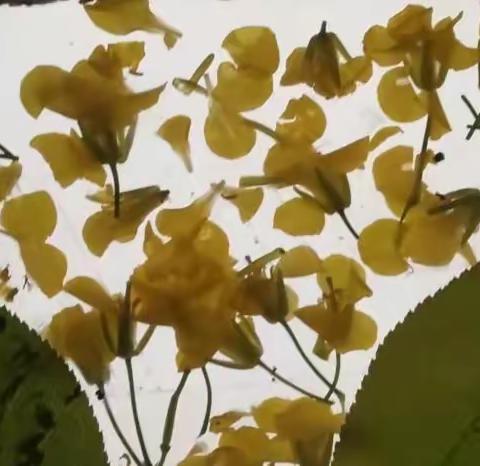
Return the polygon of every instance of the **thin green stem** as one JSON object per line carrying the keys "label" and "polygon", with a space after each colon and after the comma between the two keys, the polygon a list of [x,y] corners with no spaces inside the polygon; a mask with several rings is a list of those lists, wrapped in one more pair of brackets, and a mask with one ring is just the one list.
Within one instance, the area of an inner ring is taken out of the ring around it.
{"label": "thin green stem", "polygon": [[136,398],[134,380],[133,369],[132,365],[131,358],[125,358],[125,362],[127,370],[130,397],[133,417],[136,431],[142,453],[144,461],[145,466],[151,466],[152,464],[147,451],[145,442],[139,418]]}
{"label": "thin green stem", "polygon": [[242,117],[243,122],[248,126],[270,137],[275,141],[278,142],[282,142],[282,138],[272,129],[262,123],[259,122],[245,117]]}
{"label": "thin green stem", "polygon": [[138,343],[133,353],[134,356],[138,356],[145,348],[149,342],[155,331],[157,327],[156,325],[150,325],[147,329]]}
{"label": "thin green stem", "polygon": [[188,370],[183,372],[180,382],[172,396],[170,402],[165,420],[164,429],[161,447],[161,456],[160,460],[156,466],[164,466],[165,461],[171,446],[170,443],[172,438],[176,412],[177,407],[179,398],[187,381],[190,371]]}
{"label": "thin green stem", "polygon": [[108,399],[105,393],[104,387],[99,386],[99,390],[102,394],[102,399],[107,415],[114,430],[119,439],[131,458],[137,466],[143,466],[140,460],[127,440],[117,422],[108,400]]}
{"label": "thin green stem", "polygon": [[110,163],[109,165],[112,175],[114,187],[114,216],[115,218],[119,218],[120,214],[120,184],[118,172],[117,167],[115,163]]}
{"label": "thin green stem", "polygon": [[325,396],[325,400],[328,401],[334,393],[335,388],[337,387],[340,375],[341,369],[341,354],[337,351],[335,354],[336,359],[336,363],[334,377],[332,383],[332,385]]}
{"label": "thin green stem", "polygon": [[211,415],[212,403],[212,388],[209,376],[206,367],[202,365],[201,370],[204,378],[206,389],[207,398],[206,407],[204,418],[201,429],[199,435],[200,436],[204,435],[207,432]]}
{"label": "thin green stem", "polygon": [[286,385],[300,393],[318,401],[324,402],[328,400],[322,398],[302,388],[289,380],[278,373],[276,369],[270,367],[265,363],[261,359],[258,364],[258,365],[267,372],[273,377]]}
{"label": "thin green stem", "polygon": [[285,320],[280,322],[290,337],[300,355],[305,362],[321,381],[329,387],[329,389],[333,389],[333,393],[338,397],[341,402],[346,396],[328,380],[315,366],[310,360],[303,349],[295,334],[291,328]]}
{"label": "thin green stem", "polygon": [[252,367],[243,365],[231,361],[216,359],[217,358],[212,358],[208,360],[210,363],[229,369],[240,370],[244,370],[249,369]]}

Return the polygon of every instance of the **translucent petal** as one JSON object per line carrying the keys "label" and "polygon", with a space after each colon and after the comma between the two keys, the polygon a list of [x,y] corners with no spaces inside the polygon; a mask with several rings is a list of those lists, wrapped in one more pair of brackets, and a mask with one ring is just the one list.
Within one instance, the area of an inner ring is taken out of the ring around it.
{"label": "translucent petal", "polygon": [[266,434],[259,429],[252,427],[241,427],[236,430],[224,432],[219,441],[219,446],[224,447],[228,446],[236,448],[244,452],[249,461],[245,464],[262,464],[269,459],[270,453],[270,442]]}
{"label": "translucent petal", "polygon": [[177,115],[166,120],[162,125],[157,132],[158,135],[168,143],[171,147],[181,158],[185,166],[190,173],[193,170],[190,156],[189,131],[190,133],[191,119],[185,115]]}
{"label": "translucent petal", "polygon": [[280,84],[283,86],[288,86],[297,84],[301,83],[305,81],[304,64],[303,66],[306,49],[305,47],[300,47],[294,49],[291,53],[287,59],[286,65],[286,69],[284,73],[281,78]]}
{"label": "translucent petal", "polygon": [[[112,214],[107,212],[102,211],[94,214],[88,218],[83,228],[82,233],[84,241],[91,253],[99,257],[101,257],[113,240],[115,225],[115,220]],[[130,239],[133,239],[133,235]]]}
{"label": "translucent petal", "polygon": [[85,276],[78,276],[68,281],[63,287],[64,291],[94,308],[106,313],[116,313],[118,307],[114,300],[104,288],[104,287],[92,278]]}
{"label": "translucent petal", "polygon": [[210,424],[209,431],[215,433],[220,433],[224,432],[228,430],[238,421],[247,415],[247,413],[240,411],[230,411],[216,416],[212,416],[210,420]]}
{"label": "translucent petal", "polygon": [[382,275],[397,275],[405,272],[408,268],[408,263],[400,254],[398,241],[399,235],[399,225],[398,221],[391,219],[379,219],[369,225],[360,233],[360,237],[357,244],[362,261],[371,269],[376,273]]}
{"label": "translucent petal", "polygon": [[0,201],[3,201],[11,192],[21,175],[22,171],[22,165],[18,162],[12,162],[11,164],[5,167],[0,167]]}
{"label": "translucent petal", "polygon": [[36,192],[25,194],[9,200],[4,203],[0,219],[4,228],[20,242],[27,240],[39,242],[44,242],[54,231],[57,221],[57,214],[55,206],[51,197],[46,191],[36,191]]}
{"label": "translucent petal", "polygon": [[324,170],[325,168],[335,173],[344,174],[362,167],[368,156],[369,152],[369,137],[364,137],[334,151],[327,154],[318,156],[316,159],[316,164],[320,170]]}
{"label": "translucent petal", "polygon": [[61,356],[71,359],[79,367],[88,383],[97,384],[105,382],[108,378],[109,373],[108,368],[109,363],[115,358],[109,350],[103,336],[99,312],[94,310],[85,314],[80,306],[72,306],[64,309],[55,315],[49,325],[46,332],[46,338],[52,346]]}
{"label": "translucent petal", "polygon": [[[266,158],[264,162],[263,169],[266,176],[281,177],[293,184],[301,182],[301,164],[309,163],[312,159],[313,149],[311,145],[307,144],[296,144],[294,145],[277,143],[270,147]],[[288,175],[290,171],[290,177]]]}
{"label": "translucent petal", "polygon": [[307,397],[302,397],[292,401],[287,408],[276,416],[276,421],[277,431],[280,437],[295,441],[309,440],[318,436],[322,433],[338,433],[344,421],[344,416],[333,414],[330,405]]}
{"label": "translucent petal", "polygon": [[388,71],[382,76],[377,91],[378,99],[382,109],[388,117],[395,121],[402,122],[411,122],[419,119],[427,114],[427,106],[415,92],[408,78],[408,73],[405,68],[399,67]]}
{"label": "translucent petal", "polygon": [[377,337],[377,325],[373,319],[361,311],[354,310],[352,316],[349,334],[343,341],[334,346],[338,352],[343,353],[359,350],[366,350],[370,348],[375,344]]}
{"label": "translucent petal", "polygon": [[273,85],[272,76],[260,74],[256,71],[250,69],[236,68],[232,63],[224,62],[219,65],[217,72],[217,84],[212,92],[212,96],[231,112],[242,112],[252,110],[261,106],[266,102],[271,95],[273,90]]}
{"label": "translucent petal", "polygon": [[315,251],[311,247],[302,245],[289,250],[284,254],[282,256],[279,261],[278,266],[281,270],[285,278],[305,276],[318,273],[322,266],[322,262]]}
{"label": "translucent petal", "polygon": [[151,32],[160,32],[167,33],[178,39],[181,35],[181,33],[153,14],[150,10],[148,0],[98,0],[94,3],[89,3],[84,5],[84,9],[91,20],[96,26],[110,33],[120,35],[125,35],[135,31],[141,30]]}
{"label": "translucent petal", "polygon": [[27,273],[33,280],[47,297],[52,297],[62,290],[63,286],[63,281],[67,271],[67,261],[64,253],[54,246],[36,241],[26,241],[20,243],[20,251]]}
{"label": "translucent petal", "polygon": [[64,134],[56,133],[48,133],[39,135],[32,139],[30,145],[38,151],[49,165],[55,179],[62,187],[66,187],[80,179],[86,179],[100,186],[104,186],[106,179],[106,173],[102,165],[94,156],[80,138],[73,133],[69,136]]}
{"label": "translucent petal", "polygon": [[259,188],[247,189],[242,189],[228,188],[222,192],[222,197],[230,202],[238,209],[242,223],[248,222],[256,214],[262,203],[264,196],[263,189]]}
{"label": "translucent petal", "polygon": [[274,219],[274,228],[279,229],[288,234],[293,236],[312,235],[319,234],[323,229],[325,222],[324,213],[318,205],[311,201],[301,198],[294,198],[281,205],[276,209]]}
{"label": "translucent petal", "polygon": [[255,422],[258,426],[258,427],[267,432],[274,433],[277,431],[276,420],[277,415],[286,410],[286,409],[292,402],[292,400],[277,397],[273,397],[265,400],[259,405],[252,407],[251,412]]}
{"label": "translucent petal", "polygon": [[240,115],[228,111],[219,104],[213,103],[208,116],[205,121],[204,130],[204,134],[207,145],[214,153],[222,157],[233,159],[247,155],[252,149],[256,141],[256,134],[254,129],[246,125]]}
{"label": "translucent petal", "polygon": [[398,40],[402,39],[404,40],[409,39],[411,40],[420,39],[425,32],[431,31],[431,21],[433,8],[427,8],[423,6],[409,4],[403,10],[393,16],[388,22],[387,28],[390,35],[391,35]]}
{"label": "translucent petal", "polygon": [[403,60],[404,52],[400,45],[388,32],[387,28],[377,25],[373,25],[366,33],[363,40],[364,53],[381,66],[390,66],[398,64]]}
{"label": "translucent petal", "polygon": [[199,228],[208,218],[216,198],[223,188],[223,185],[216,185],[213,189],[187,206],[182,208],[172,209],[163,209],[157,214],[156,221],[156,227],[161,234],[172,237],[189,236]]}
{"label": "translucent petal", "polygon": [[342,296],[342,301],[347,304],[352,304],[364,298],[372,295],[372,292],[366,283],[365,272],[362,266],[355,260],[342,255],[329,255],[323,262],[323,271],[317,274],[317,281],[324,294],[330,294],[332,290],[330,288],[328,277],[332,281],[334,289],[339,291]]}
{"label": "translucent petal", "polygon": [[279,61],[279,51],[275,35],[268,27],[254,26],[248,26],[232,30],[225,38],[222,45],[229,53],[237,65],[242,68],[250,68],[270,75],[274,73],[278,67]]}
{"label": "translucent petal", "polygon": [[276,126],[276,133],[283,139],[293,143],[311,144],[322,136],[326,128],[326,117],[320,106],[314,101],[304,94],[303,96],[297,99],[290,99]]}
{"label": "translucent petal", "polygon": [[369,147],[369,151],[372,151],[379,147],[385,141],[399,133],[403,132],[399,126],[386,126],[377,131],[374,135],[370,140]]}

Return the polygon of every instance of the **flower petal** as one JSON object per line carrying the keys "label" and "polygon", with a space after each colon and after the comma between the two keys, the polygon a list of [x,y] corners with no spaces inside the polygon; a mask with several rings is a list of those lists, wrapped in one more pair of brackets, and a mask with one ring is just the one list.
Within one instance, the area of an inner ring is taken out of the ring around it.
{"label": "flower petal", "polygon": [[91,306],[92,308],[97,309],[106,314],[112,313],[115,314],[118,306],[102,285],[90,277],[84,276],[78,276],[68,281],[63,287],[64,291]]}
{"label": "flower petal", "polygon": [[251,413],[257,426],[263,430],[270,433],[277,433],[276,419],[277,415],[284,411],[292,402],[292,400],[277,397],[273,397],[265,400],[259,405],[252,407]]}
{"label": "flower petal", "polygon": [[398,275],[404,272],[408,269],[408,262],[401,256],[398,243],[399,227],[399,222],[392,219],[379,219],[366,227],[360,234],[358,245],[359,252],[363,262],[376,273],[382,275]]}
{"label": "flower petal", "polygon": [[222,433],[230,429],[232,425],[247,415],[248,413],[240,411],[229,411],[220,415],[212,416],[210,420],[210,424],[209,431],[215,433]]}
{"label": "flower petal", "polygon": [[32,193],[26,194],[10,199],[4,203],[0,219],[1,223],[9,234],[13,235],[20,242],[28,240],[43,242],[53,233],[57,222],[57,214],[55,206],[51,197],[46,191],[37,191]]}
{"label": "flower petal", "polygon": [[406,69],[402,67],[398,67],[388,71],[382,76],[377,90],[378,100],[382,109],[386,115],[394,121],[403,122],[412,122],[421,118],[427,114],[428,107],[416,93],[408,78],[408,73]]}
{"label": "flower petal", "polygon": [[387,28],[377,25],[373,25],[366,33],[363,40],[363,45],[364,53],[378,64],[382,66],[390,66],[398,64],[402,61],[404,54],[400,44],[389,34]]}
{"label": "flower petal", "polygon": [[312,235],[319,234],[323,229],[325,222],[325,218],[323,210],[316,204],[312,201],[302,198],[294,198],[281,205],[276,209],[274,219],[274,228],[279,229],[288,234],[293,236]]}
{"label": "flower petal", "polygon": [[59,249],[52,245],[44,243],[39,243],[35,241],[25,241],[20,244],[20,251],[27,273],[33,280],[47,297],[52,297],[62,290],[64,280],[67,270],[67,261],[65,255]]}
{"label": "flower petal", "polygon": [[286,69],[284,73],[281,78],[280,84],[283,86],[287,86],[294,85],[305,82],[304,64],[304,60],[306,49],[305,47],[298,47],[293,50],[287,59],[286,65]]}
{"label": "flower petal", "polygon": [[399,133],[403,132],[399,126],[386,126],[377,131],[374,135],[370,140],[369,147],[370,152],[374,150],[380,146],[380,145],[391,137]]}
{"label": "flower petal", "polygon": [[249,69],[237,68],[231,63],[227,62],[222,62],[218,68],[217,73],[217,84],[212,92],[212,96],[226,108],[230,111],[235,112],[242,112],[255,109],[263,105],[271,95],[273,91],[273,81],[271,75],[263,75],[254,70]]}
{"label": "flower petal", "polygon": [[284,254],[281,257],[279,261],[278,266],[281,270],[285,278],[306,276],[317,273],[322,269],[322,262],[318,255],[311,247],[302,245],[289,250]]}
{"label": "flower petal", "polygon": [[364,137],[342,147],[334,151],[324,155],[319,155],[316,159],[316,164],[320,170],[326,169],[335,173],[344,174],[362,167],[368,156],[369,152],[369,137]]}
{"label": "flower petal", "polygon": [[227,50],[236,64],[242,68],[250,68],[261,72],[265,74],[272,75],[278,67],[279,61],[279,51],[275,35],[268,27],[254,26],[248,26],[233,30],[226,36],[221,46]]}
{"label": "flower petal", "polygon": [[301,98],[295,99],[290,99],[276,126],[275,132],[284,140],[293,143],[311,144],[322,136],[326,128],[326,117],[322,109],[317,103],[304,94]]}
{"label": "flower petal", "polygon": [[0,201],[3,201],[11,192],[21,175],[22,171],[22,165],[18,162],[12,162],[11,164],[5,167],[0,167]]}
{"label": "flower petal", "polygon": [[61,186],[65,188],[76,181],[84,178],[100,186],[104,186],[106,179],[106,173],[103,167],[100,163],[92,154],[82,140],[73,132],[70,136],[58,133],[49,133],[39,135],[32,139],[30,145],[38,151],[49,165],[55,179]]}
{"label": "flower petal", "polygon": [[263,189],[259,188],[247,189],[238,188],[240,189],[227,189],[222,192],[222,197],[230,202],[238,209],[241,221],[245,223],[251,220],[261,206],[264,196]]}
{"label": "flower petal", "polygon": [[377,326],[374,320],[366,314],[360,311],[354,310],[352,315],[352,319],[348,336],[342,342],[338,343],[335,347],[337,351],[343,354],[351,351],[366,350],[370,348],[375,344],[377,337]]}
{"label": "flower petal", "polygon": [[190,154],[189,134],[191,125],[191,119],[185,115],[177,115],[170,118],[164,122],[157,132],[157,134],[169,144],[175,153],[177,153],[181,158],[185,166],[190,173],[193,169]]}
{"label": "flower petal", "polygon": [[150,222],[148,222],[145,227],[144,234],[143,251],[147,257],[154,255],[156,251],[159,251],[164,246],[163,242],[154,232]]}
{"label": "flower petal", "polygon": [[256,141],[256,134],[254,129],[246,125],[242,117],[236,113],[231,112],[224,108],[219,103],[213,103],[208,116],[205,121],[204,132],[205,139],[208,146],[214,153],[222,157],[233,159],[245,156],[251,151]]}

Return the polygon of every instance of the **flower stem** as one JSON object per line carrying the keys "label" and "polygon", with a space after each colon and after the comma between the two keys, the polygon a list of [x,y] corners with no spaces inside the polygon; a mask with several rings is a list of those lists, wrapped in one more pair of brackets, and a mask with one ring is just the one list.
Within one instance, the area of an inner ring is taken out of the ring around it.
{"label": "flower stem", "polygon": [[212,404],[212,388],[209,376],[206,367],[202,366],[201,370],[204,378],[206,388],[207,398],[205,415],[199,435],[200,436],[204,435],[207,431],[211,414]]}
{"label": "flower stem", "polygon": [[133,353],[134,356],[138,356],[145,348],[149,342],[154,333],[156,329],[156,325],[150,325],[147,329],[138,343]]}
{"label": "flower stem", "polygon": [[421,186],[424,169],[425,171],[427,153],[432,124],[432,119],[431,114],[429,111],[427,118],[420,154],[415,162],[415,177],[412,189],[407,200],[400,218],[400,224],[402,224],[406,216],[412,207],[413,207],[418,203],[421,191]]}
{"label": "flower stem", "polygon": [[336,363],[334,376],[331,387],[329,389],[326,395],[325,396],[325,400],[328,401],[331,397],[333,395],[334,391],[338,384],[341,368],[341,354],[337,351],[335,355],[336,357]]}
{"label": "flower stem", "polygon": [[343,403],[345,396],[342,391],[335,387],[315,366],[310,360],[303,349],[295,334],[291,328],[286,321],[281,321],[282,326],[283,326],[290,337],[300,355],[305,362],[321,381],[327,385],[339,399]]}
{"label": "flower stem", "polygon": [[270,137],[275,141],[277,142],[281,142],[282,140],[280,136],[273,130],[267,126],[262,123],[259,122],[245,117],[242,117],[243,122],[248,126]]}
{"label": "flower stem", "polygon": [[349,231],[353,236],[357,241],[359,237],[359,236],[355,229],[350,222],[343,209],[337,212],[343,222]]}
{"label": "flower stem", "polygon": [[137,466],[143,466],[140,460],[124,435],[117,422],[108,400],[103,386],[99,386],[99,390],[102,395],[103,404],[105,408],[108,417],[116,434],[124,447],[127,451],[131,458]]}
{"label": "flower stem", "polygon": [[328,401],[327,399],[324,399],[300,387],[286,378],[279,374],[275,368],[270,367],[261,360],[260,360],[258,364],[259,366],[275,378],[291,388],[311,398],[321,402]]}
{"label": "flower stem", "polygon": [[129,358],[125,358],[125,362],[127,370],[129,387],[130,397],[132,410],[134,421],[135,426],[138,438],[144,461],[145,466],[151,466],[152,464],[147,451],[143,434],[139,418],[136,399],[134,380],[133,369],[132,365],[131,358],[127,357]]}
{"label": "flower stem", "polygon": [[114,216],[115,218],[119,218],[120,214],[120,185],[118,172],[117,167],[115,163],[110,163],[109,166],[111,170],[113,180],[114,188]]}
{"label": "flower stem", "polygon": [[14,161],[18,161],[20,159],[18,158],[20,157],[16,156],[2,144],[0,144],[0,158],[6,159]]}
{"label": "flower stem", "polygon": [[163,466],[166,460],[166,458],[170,449],[170,444],[172,437],[175,419],[176,411],[178,403],[179,398],[184,387],[187,381],[190,371],[188,370],[183,372],[180,382],[172,396],[170,402],[165,420],[164,429],[161,447],[161,457],[159,462],[157,466]]}

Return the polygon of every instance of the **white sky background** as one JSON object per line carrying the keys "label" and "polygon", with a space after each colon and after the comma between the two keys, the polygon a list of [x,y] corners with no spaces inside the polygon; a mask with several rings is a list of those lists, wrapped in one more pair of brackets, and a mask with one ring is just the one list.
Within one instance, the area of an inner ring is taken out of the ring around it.
{"label": "white sky background", "polygon": [[[47,112],[35,121],[24,111],[18,98],[21,78],[37,64],[53,64],[68,68],[87,56],[96,45],[123,40],[96,29],[76,2],[67,1],[52,5],[34,8],[0,8],[0,142],[21,156],[24,172],[14,195],[42,189],[48,190],[56,202],[60,221],[51,242],[67,253],[69,264],[67,279],[79,275],[89,275],[100,281],[112,292],[121,292],[134,266],[143,260],[141,249],[142,227],[135,242],[110,247],[100,260],[89,253],[82,239],[81,230],[85,220],[96,208],[83,197],[96,189],[91,184],[79,182],[64,191],[54,180],[46,163],[29,145],[31,137],[43,132],[68,132],[73,122]],[[277,83],[285,67],[285,59],[294,47],[305,45],[324,19],[340,37],[353,56],[360,53],[363,34],[373,24],[385,24],[389,17],[407,4],[405,0],[231,0],[153,0],[153,9],[168,22],[181,30],[185,35],[172,51],[167,51],[160,36],[143,33],[131,34],[126,40],[145,40],[147,55],[140,68],[143,76],[130,78],[133,88],[146,89],[180,76],[187,77],[209,52],[216,52],[216,65],[228,56],[219,46],[230,29],[248,25],[267,25],[276,33],[281,53],[281,64],[275,76]],[[271,141],[261,134],[251,155],[236,161],[224,160],[210,153],[203,139],[203,122],[208,104],[202,96],[182,96],[169,85],[161,97],[158,105],[143,114],[130,159],[119,168],[122,190],[157,184],[171,192],[167,207],[183,206],[208,189],[210,183],[224,179],[234,186],[240,174],[260,174],[263,160]],[[319,237],[293,238],[271,228],[274,208],[290,197],[288,190],[278,192],[270,190],[261,211],[250,224],[242,225],[235,210],[221,200],[215,208],[214,219],[224,226],[231,237],[232,255],[242,262],[245,255],[256,257],[276,247],[288,248],[300,244],[312,245],[323,257],[334,252],[358,257],[356,244],[337,218],[328,217],[325,229]],[[426,180],[433,191],[445,192],[462,187],[478,187],[480,164],[477,135],[469,142],[464,141],[466,124],[471,123],[470,115],[459,96],[464,92],[476,104],[480,104],[475,69],[451,74],[440,93],[454,131],[430,146],[445,153],[446,160],[426,171]],[[305,87],[276,88],[274,95],[264,107],[252,113],[251,117],[273,126],[290,98],[306,94],[314,97],[327,114],[327,131],[317,145],[319,150],[329,151],[392,123],[383,115],[375,99],[376,84],[383,70],[377,68],[374,77],[351,97],[327,102]],[[379,342],[415,304],[461,271],[467,264],[458,256],[448,267],[429,269],[419,266],[398,277],[379,277],[368,272],[368,281],[374,296],[361,302],[360,308],[374,317],[379,327]],[[160,330],[135,366],[142,419],[152,457],[158,458],[166,405],[179,379],[173,361],[174,343],[170,330]],[[264,371],[235,372],[213,367],[210,371],[214,389],[214,415],[230,409],[246,409],[269,396],[296,396],[295,392],[270,379]],[[193,444],[201,424],[205,407],[205,390],[200,371],[191,375],[180,401],[172,449],[167,464],[176,464]],[[306,388],[322,393],[324,388],[302,363],[284,332],[259,320],[257,328],[264,342],[266,362],[279,368],[280,372]],[[378,217],[391,217],[380,194],[375,191],[370,169],[373,156],[364,171],[357,171],[350,177],[353,202],[347,213],[358,232]],[[189,114],[193,121],[191,139],[194,174],[187,174],[179,158],[154,133],[166,118],[179,113]],[[63,293],[49,301],[36,288],[18,294],[13,310],[38,330],[47,324],[53,313],[76,302]],[[435,19],[464,11],[464,17],[456,29],[457,35],[469,45],[476,45],[480,5],[472,0],[417,2],[434,8]],[[122,363],[115,363],[108,393],[120,421],[132,443],[136,444]],[[344,357],[340,385],[351,401],[375,351],[350,353]],[[14,279],[20,284],[23,272],[16,247],[8,239],[0,238],[0,265],[14,264]],[[421,121],[404,126],[404,132],[388,143],[412,145],[419,150],[425,123]],[[101,423],[105,428],[105,440],[113,465],[117,465],[123,450],[107,423],[101,406],[95,405]],[[319,295],[313,279],[300,281],[301,304],[313,303]],[[292,323],[309,351],[315,336],[300,323]],[[327,374],[333,375],[333,362],[326,364],[317,359],[316,364]],[[480,255],[480,241],[477,235],[471,243]]]}

